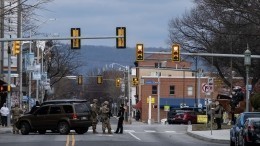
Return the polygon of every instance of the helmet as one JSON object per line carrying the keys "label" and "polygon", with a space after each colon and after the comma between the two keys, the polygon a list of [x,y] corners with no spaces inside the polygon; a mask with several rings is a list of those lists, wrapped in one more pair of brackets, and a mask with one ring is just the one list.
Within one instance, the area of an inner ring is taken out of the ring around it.
{"label": "helmet", "polygon": [[109,102],[108,101],[104,101],[104,105],[109,105]]}
{"label": "helmet", "polygon": [[93,103],[97,103],[99,101],[97,99],[93,99]]}

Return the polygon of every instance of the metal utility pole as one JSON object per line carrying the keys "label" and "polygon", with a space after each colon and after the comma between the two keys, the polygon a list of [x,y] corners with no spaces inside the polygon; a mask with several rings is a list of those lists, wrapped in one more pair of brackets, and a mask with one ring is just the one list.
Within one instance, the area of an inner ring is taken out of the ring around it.
{"label": "metal utility pole", "polygon": [[[19,60],[17,60],[18,64],[19,78],[19,93],[20,99],[19,97],[20,108],[22,105],[22,101],[23,97],[22,86],[23,85],[22,80],[22,53],[23,51],[22,46],[21,44],[20,51],[20,52],[17,59]],[[17,0],[18,7],[17,18],[17,38],[21,38],[22,36],[22,17],[21,19],[22,13],[22,9],[21,0]]]}

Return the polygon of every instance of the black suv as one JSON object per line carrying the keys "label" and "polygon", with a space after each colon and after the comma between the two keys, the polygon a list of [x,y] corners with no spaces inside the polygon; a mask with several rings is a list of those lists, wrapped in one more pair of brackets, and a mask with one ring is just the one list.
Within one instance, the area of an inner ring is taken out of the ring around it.
{"label": "black suv", "polygon": [[22,134],[25,135],[30,134],[28,133],[37,131],[41,134],[45,134],[47,129],[48,130],[57,131],[61,134],[68,134],[71,130],[75,130],[75,132],[79,134],[83,134],[87,132],[89,127],[92,126],[91,117],[91,111],[90,104],[87,102],[62,102],[54,104],[49,104],[41,105],[34,113],[21,116],[16,124],[17,128],[20,129]]}

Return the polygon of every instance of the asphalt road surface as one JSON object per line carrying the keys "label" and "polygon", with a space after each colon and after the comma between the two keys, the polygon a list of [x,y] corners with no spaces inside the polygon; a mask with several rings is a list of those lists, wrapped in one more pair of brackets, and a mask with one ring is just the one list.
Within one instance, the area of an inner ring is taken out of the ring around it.
{"label": "asphalt road surface", "polygon": [[[222,144],[212,143],[196,139],[186,134],[187,125],[164,125],[156,124],[150,125],[142,124],[138,125],[136,124],[128,125],[124,125],[124,134],[101,134],[101,126],[99,123],[98,128],[98,134],[93,134],[91,128],[90,128],[88,132],[83,135],[79,135],[72,131],[69,135],[62,135],[55,133],[50,132],[43,135],[36,133],[31,133],[28,135],[13,135],[12,133],[4,134],[0,134],[0,146],[223,146],[228,144]],[[111,120],[113,132],[116,128],[116,120],[113,119]]]}

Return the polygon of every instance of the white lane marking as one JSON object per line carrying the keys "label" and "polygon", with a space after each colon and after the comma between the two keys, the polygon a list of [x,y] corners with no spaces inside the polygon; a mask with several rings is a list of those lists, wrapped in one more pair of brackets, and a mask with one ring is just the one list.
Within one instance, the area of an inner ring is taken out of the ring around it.
{"label": "white lane marking", "polygon": [[136,131],[132,130],[123,130],[126,132],[132,132],[132,133]]}
{"label": "white lane marking", "polygon": [[176,133],[176,131],[164,131],[167,133]]}
{"label": "white lane marking", "polygon": [[145,132],[150,133],[155,133],[157,131],[151,130],[144,130]]}
{"label": "white lane marking", "polygon": [[134,133],[128,132],[131,136],[140,141],[142,140],[133,134]]}

